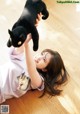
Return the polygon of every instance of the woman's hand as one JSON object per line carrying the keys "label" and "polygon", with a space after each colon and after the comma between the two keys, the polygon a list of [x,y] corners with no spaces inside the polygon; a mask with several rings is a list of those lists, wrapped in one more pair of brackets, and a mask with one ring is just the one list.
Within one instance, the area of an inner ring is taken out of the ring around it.
{"label": "woman's hand", "polygon": [[42,16],[41,12],[40,14],[38,14],[35,25],[37,27],[40,21],[41,21]]}

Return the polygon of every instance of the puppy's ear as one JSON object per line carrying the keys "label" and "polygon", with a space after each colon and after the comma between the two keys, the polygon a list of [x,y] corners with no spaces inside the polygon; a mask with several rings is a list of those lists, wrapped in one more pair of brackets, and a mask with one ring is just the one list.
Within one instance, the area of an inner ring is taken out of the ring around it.
{"label": "puppy's ear", "polygon": [[11,38],[13,35],[12,31],[8,29],[8,32]]}
{"label": "puppy's ear", "polygon": [[8,29],[8,33],[11,35],[12,32]]}

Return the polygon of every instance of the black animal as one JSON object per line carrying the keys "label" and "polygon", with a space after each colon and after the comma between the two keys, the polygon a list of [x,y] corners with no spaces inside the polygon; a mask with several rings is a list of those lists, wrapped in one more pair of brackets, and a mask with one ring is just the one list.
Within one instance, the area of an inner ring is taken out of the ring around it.
{"label": "black animal", "polygon": [[35,26],[36,19],[38,14],[41,12],[43,16],[42,17],[43,20],[47,19],[49,15],[49,11],[48,13],[47,8],[45,4],[42,0],[27,0],[23,11],[22,14],[16,23],[13,25],[12,30],[13,31],[9,30],[8,31],[8,32],[10,36],[10,38],[7,43],[7,46],[10,47],[13,45],[15,47],[19,47],[24,43],[26,39],[28,34],[31,33],[33,42],[33,49],[35,52],[38,48],[39,34]]}

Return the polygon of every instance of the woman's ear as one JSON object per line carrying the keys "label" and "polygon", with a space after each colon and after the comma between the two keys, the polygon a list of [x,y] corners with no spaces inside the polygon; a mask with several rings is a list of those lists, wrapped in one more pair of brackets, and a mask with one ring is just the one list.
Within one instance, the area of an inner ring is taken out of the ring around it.
{"label": "woman's ear", "polygon": [[43,72],[47,72],[47,69],[42,69]]}

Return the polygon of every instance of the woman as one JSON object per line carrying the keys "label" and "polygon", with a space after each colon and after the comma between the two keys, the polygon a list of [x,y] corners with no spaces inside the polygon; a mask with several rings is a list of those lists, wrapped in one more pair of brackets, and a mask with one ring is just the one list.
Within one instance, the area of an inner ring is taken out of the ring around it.
{"label": "woman", "polygon": [[[46,93],[50,94],[51,96],[60,95],[60,94],[62,90],[59,89],[60,86],[66,82],[68,78],[67,79],[68,74],[65,67],[62,59],[60,55],[57,51],[54,51],[50,49],[46,49],[44,50],[39,54],[34,57],[34,59],[32,58],[32,54],[30,50],[30,48],[28,42],[25,42],[24,46],[25,48],[26,64],[28,68],[28,70],[31,80],[32,87],[37,88],[43,87],[41,86],[44,85],[44,91],[42,95],[42,96]],[[28,41],[32,38],[30,37],[29,36]]]}
{"label": "woman", "polygon": [[[18,98],[23,95],[29,90],[34,89],[38,89],[40,91],[44,91],[42,95],[42,96],[46,93],[47,93],[53,96],[54,95],[58,95],[60,94],[62,90],[59,90],[60,85],[67,81],[67,72],[64,65],[63,61],[59,53],[50,49],[46,49],[44,50],[39,54],[33,58],[32,51],[29,46],[29,42],[31,39],[31,35],[28,35],[27,39],[24,44],[20,48],[16,48],[12,47],[10,48],[9,53],[10,58],[9,62],[5,64],[0,66],[0,103],[4,102],[5,100],[13,97],[17,97]],[[40,19],[41,15],[38,15],[38,20],[36,20],[36,27]],[[25,51],[25,56],[24,56],[23,52],[24,53]]]}

